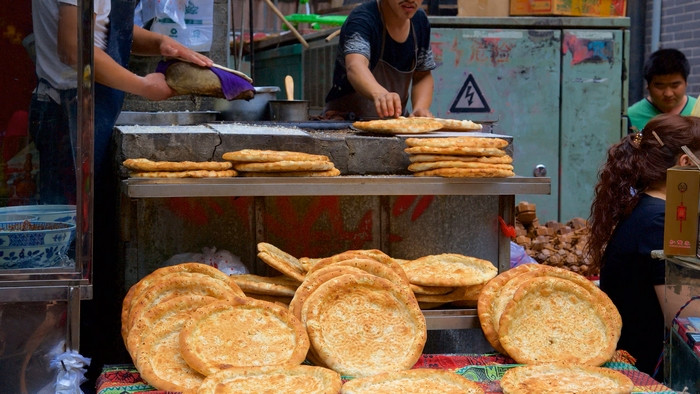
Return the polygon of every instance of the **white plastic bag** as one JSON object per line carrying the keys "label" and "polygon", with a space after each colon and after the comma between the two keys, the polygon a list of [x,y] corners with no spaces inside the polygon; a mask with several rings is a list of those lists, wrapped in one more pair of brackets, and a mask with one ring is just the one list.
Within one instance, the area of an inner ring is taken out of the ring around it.
{"label": "white plastic bag", "polygon": [[205,52],[210,50],[213,38],[213,0],[142,0],[142,17],[145,23],[150,18],[155,18],[151,27],[151,31],[163,34],[176,40],[191,49],[196,51]]}
{"label": "white plastic bag", "polygon": [[163,264],[167,266],[180,264],[190,262],[197,262],[209,265],[229,275],[234,274],[247,274],[249,272],[245,265],[241,262],[240,258],[226,250],[218,250],[214,247],[209,248],[203,247],[201,253],[185,253],[174,255]]}

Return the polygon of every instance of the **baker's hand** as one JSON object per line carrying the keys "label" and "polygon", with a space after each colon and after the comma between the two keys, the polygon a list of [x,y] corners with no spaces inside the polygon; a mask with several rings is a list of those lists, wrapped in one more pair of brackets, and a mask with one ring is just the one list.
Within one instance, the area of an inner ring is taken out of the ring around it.
{"label": "baker's hand", "polygon": [[160,51],[161,55],[171,58],[176,58],[205,67],[209,67],[214,63],[211,59],[204,55],[190,49],[170,37],[163,35],[160,45]]}
{"label": "baker's hand", "polygon": [[377,113],[380,118],[395,117],[393,118],[400,116],[402,113],[401,101],[399,95],[394,92],[386,92],[378,95],[374,98],[374,102]]}
{"label": "baker's hand", "polygon": [[417,108],[408,116],[413,117],[413,116],[418,117],[427,117],[432,118],[433,114],[428,110],[430,109],[421,108]]}
{"label": "baker's hand", "polygon": [[142,77],[143,86],[142,91],[138,94],[150,100],[158,101],[167,99],[178,94],[168,86],[165,80],[165,75],[162,73],[151,73]]}

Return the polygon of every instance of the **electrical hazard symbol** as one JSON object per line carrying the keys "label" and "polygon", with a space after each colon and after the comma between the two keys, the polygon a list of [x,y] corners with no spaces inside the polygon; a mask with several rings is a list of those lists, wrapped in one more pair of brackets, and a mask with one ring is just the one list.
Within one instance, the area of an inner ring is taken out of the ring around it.
{"label": "electrical hazard symbol", "polygon": [[477,84],[476,83],[472,74],[470,74],[462,86],[450,109],[450,111],[454,113],[463,112],[490,112],[490,108]]}

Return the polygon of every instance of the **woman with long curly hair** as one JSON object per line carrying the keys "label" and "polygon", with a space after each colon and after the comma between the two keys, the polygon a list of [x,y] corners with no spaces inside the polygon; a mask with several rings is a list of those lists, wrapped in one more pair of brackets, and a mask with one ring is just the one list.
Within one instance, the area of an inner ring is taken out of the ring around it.
{"label": "woman with long curly hair", "polygon": [[622,316],[623,326],[618,348],[628,351],[637,361],[635,365],[639,370],[653,375],[663,350],[664,328],[664,301],[665,260],[651,258],[651,250],[663,250],[666,186],[666,170],[677,165],[692,165],[691,161],[681,148],[685,146],[697,155],[700,151],[700,118],[673,114],[662,114],[651,119],[640,133],[630,134],[609,148],[606,161],[599,172],[589,223],[591,233],[588,245],[588,252],[593,261],[600,269],[600,287],[610,297]]}

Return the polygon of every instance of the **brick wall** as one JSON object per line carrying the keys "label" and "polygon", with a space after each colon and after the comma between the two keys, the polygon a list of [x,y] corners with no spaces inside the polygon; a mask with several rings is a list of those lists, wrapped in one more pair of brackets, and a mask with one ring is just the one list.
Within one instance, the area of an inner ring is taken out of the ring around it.
{"label": "brick wall", "polygon": [[[662,0],[661,10],[659,48],[675,48],[684,52],[690,62],[691,70],[688,80],[689,85],[687,91],[689,95],[696,96],[700,95],[700,26],[697,22],[700,18],[700,0]],[[653,0],[647,0],[646,34],[645,43],[645,59],[650,54],[652,26]]]}

